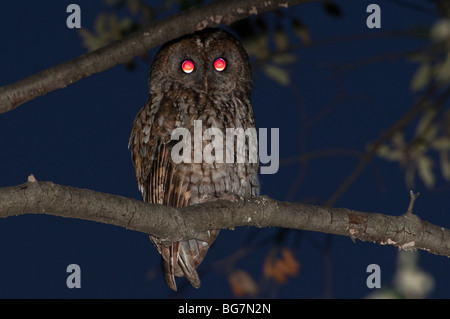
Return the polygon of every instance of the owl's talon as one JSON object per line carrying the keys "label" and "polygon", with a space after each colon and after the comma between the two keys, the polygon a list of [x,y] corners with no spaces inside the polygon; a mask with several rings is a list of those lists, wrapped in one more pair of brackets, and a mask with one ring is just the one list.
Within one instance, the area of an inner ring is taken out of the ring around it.
{"label": "owl's talon", "polygon": [[233,193],[226,193],[219,197],[219,199],[229,200],[227,201],[236,202],[237,202],[242,198],[238,195]]}

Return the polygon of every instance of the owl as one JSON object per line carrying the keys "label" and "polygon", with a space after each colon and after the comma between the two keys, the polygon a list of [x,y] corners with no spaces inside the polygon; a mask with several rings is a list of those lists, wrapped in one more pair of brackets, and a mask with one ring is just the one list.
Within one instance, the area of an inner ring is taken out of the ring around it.
{"label": "owl", "polygon": [[[138,112],[132,127],[129,143],[138,186],[145,202],[181,207],[221,199],[251,198],[258,195],[259,189],[258,176],[258,161],[250,161],[250,155],[239,161],[239,155],[256,152],[258,142],[248,136],[239,144],[235,135],[226,140],[228,130],[256,131],[253,110],[250,99],[252,85],[251,70],[247,53],[240,42],[232,34],[220,29],[206,29],[169,42],[161,47],[155,58],[149,74],[149,97],[144,107]],[[178,242],[172,242],[153,236],[149,237],[162,257],[162,267],[166,283],[172,289],[176,291],[175,277],[185,277],[195,289],[201,286],[197,269],[220,231],[215,229],[208,231],[209,238],[205,241],[194,239]],[[179,139],[174,138],[173,132],[185,132]],[[203,153],[210,155],[215,160],[206,160]],[[182,154],[182,161],[174,157]],[[180,150],[181,141],[185,147]]]}

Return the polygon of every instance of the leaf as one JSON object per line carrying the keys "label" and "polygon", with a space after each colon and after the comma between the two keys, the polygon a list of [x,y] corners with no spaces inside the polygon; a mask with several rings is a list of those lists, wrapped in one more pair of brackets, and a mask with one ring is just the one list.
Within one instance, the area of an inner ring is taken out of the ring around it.
{"label": "leaf", "polygon": [[284,269],[286,274],[291,275],[289,276],[294,276],[298,275],[299,270],[300,266],[296,259],[295,258],[291,250],[287,248],[283,248],[282,252],[281,253],[282,257],[281,262],[282,269]]}
{"label": "leaf", "polygon": [[395,150],[385,144],[383,144],[378,147],[376,151],[377,155],[382,158],[389,161],[399,161],[402,153],[398,150]]}
{"label": "leaf", "polygon": [[270,78],[274,80],[280,84],[286,86],[290,83],[290,77],[287,71],[279,67],[265,64],[262,68],[265,74]]}
{"label": "leaf", "polygon": [[272,57],[272,61],[275,63],[282,65],[285,64],[289,64],[293,63],[297,60],[297,56],[293,54],[287,53],[277,53]]}
{"label": "leaf", "polygon": [[406,146],[406,144],[404,140],[404,136],[403,132],[396,132],[391,139],[391,145],[383,144],[377,147],[376,152],[377,155],[389,161],[399,161],[404,158],[404,154]]}
{"label": "leaf", "polygon": [[120,27],[118,16],[114,14],[110,14],[108,17],[107,24],[105,27],[104,33],[106,38],[114,38],[117,33],[118,35]]}
{"label": "leaf", "polygon": [[431,146],[434,149],[440,151],[446,151],[450,150],[450,137],[446,136],[442,136],[444,137],[439,137],[432,141]]}
{"label": "leaf", "polygon": [[258,286],[252,277],[244,270],[237,269],[231,272],[231,273],[228,277],[229,284],[234,295],[239,298],[246,296],[256,296],[258,292]]}
{"label": "leaf", "polygon": [[88,51],[92,51],[105,45],[104,41],[100,38],[95,36],[89,31],[85,28],[82,28],[78,30],[78,33],[82,39],[83,43],[83,45]]}
{"label": "leaf", "polygon": [[261,59],[265,59],[269,54],[268,45],[268,37],[266,33],[262,33],[255,36],[252,36],[246,39],[243,43],[244,46],[248,54],[256,57]]}
{"label": "leaf", "polygon": [[132,20],[129,18],[124,18],[120,19],[116,14],[110,14],[100,13],[97,17],[94,23],[94,33],[89,32],[88,30],[84,28],[79,30],[79,33],[83,40],[83,45],[90,51],[97,49],[115,41],[122,38],[126,34],[130,33],[134,26]]}
{"label": "leaf", "polygon": [[437,126],[431,122],[436,118],[436,111],[433,109],[427,109],[423,114],[416,127],[415,134],[416,137],[419,136],[424,139],[429,140],[431,140],[437,133]]}
{"label": "leaf", "polygon": [[395,147],[399,149],[401,149],[405,148],[406,145],[404,137],[404,133],[402,131],[398,131],[398,132],[394,134],[392,138],[392,142]]}
{"label": "leaf", "polygon": [[105,28],[107,17],[108,16],[104,13],[100,13],[97,17],[94,23],[94,32],[99,35],[103,33]]}
{"label": "leaf", "polygon": [[288,48],[289,44],[289,40],[287,35],[284,29],[280,26],[276,26],[275,28],[274,35],[274,39],[276,46],[277,47],[279,51],[286,51]]}
{"label": "leaf", "polygon": [[431,30],[431,38],[436,42],[442,42],[447,40],[450,39],[450,19],[442,19],[440,20],[434,24]]}
{"label": "leaf", "polygon": [[432,171],[432,168],[434,164],[433,160],[429,157],[425,155],[423,155],[416,158],[417,167],[419,176],[426,186],[430,188],[434,186],[435,182],[435,176]]}
{"label": "leaf", "polygon": [[265,277],[275,280],[278,284],[285,284],[287,281],[287,277],[290,276],[292,277],[297,276],[300,268],[300,265],[293,255],[291,250],[287,248],[283,248],[281,252],[281,258],[277,258],[272,255],[268,255],[265,260],[263,266],[263,273]]}
{"label": "leaf", "polygon": [[311,43],[310,31],[309,30],[300,20],[296,19],[294,19],[292,23],[292,26],[295,33],[298,38],[306,45],[310,45]]}
{"label": "leaf", "polygon": [[418,91],[424,88],[430,81],[432,77],[432,67],[430,63],[424,61],[418,69],[413,76],[410,87],[412,91]]}
{"label": "leaf", "polygon": [[447,151],[441,151],[440,154],[440,164],[442,175],[446,181],[450,181],[450,163],[449,152]]}
{"label": "leaf", "polygon": [[439,66],[435,68],[436,74],[436,79],[438,80],[441,85],[445,85],[449,83],[450,81],[450,53],[448,53],[444,62],[439,65]]}
{"label": "leaf", "polygon": [[121,36],[128,33],[133,29],[131,28],[136,28],[136,26],[134,25],[132,20],[128,18],[124,18],[120,20],[118,27],[120,35]]}
{"label": "leaf", "polygon": [[418,252],[412,252],[400,251],[399,253],[397,262],[398,266],[394,279],[394,287],[406,298],[426,298],[430,293],[435,285],[433,277],[428,273],[421,269],[418,260],[419,256]]}

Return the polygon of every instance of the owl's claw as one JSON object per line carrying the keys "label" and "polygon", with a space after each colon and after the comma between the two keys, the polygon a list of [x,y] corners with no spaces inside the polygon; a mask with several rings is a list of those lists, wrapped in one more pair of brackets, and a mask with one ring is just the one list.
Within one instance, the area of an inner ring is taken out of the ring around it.
{"label": "owl's claw", "polygon": [[202,201],[200,202],[208,202],[215,201],[219,199],[227,200],[232,202],[236,202],[240,200],[241,198],[240,196],[234,193],[229,192],[224,194],[223,194],[220,196],[215,196],[207,195],[202,197]]}
{"label": "owl's claw", "polygon": [[220,198],[219,196],[219,199],[223,199],[228,200],[232,202],[236,202],[240,200],[242,198],[238,195],[233,193],[227,193],[223,194]]}

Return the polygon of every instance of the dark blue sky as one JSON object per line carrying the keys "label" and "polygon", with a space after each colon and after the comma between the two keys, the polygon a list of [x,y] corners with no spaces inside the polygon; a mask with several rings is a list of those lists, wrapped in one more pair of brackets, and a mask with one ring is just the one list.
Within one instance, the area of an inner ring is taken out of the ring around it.
{"label": "dark blue sky", "polygon": [[[372,57],[416,49],[426,44],[426,39],[389,36],[375,38],[370,36],[379,31],[366,28],[366,6],[371,3],[379,4],[382,11],[382,32],[430,25],[438,18],[434,15],[403,7],[387,1],[354,1],[337,1],[343,10],[343,18],[334,18],[326,14],[318,2],[292,8],[291,15],[299,17],[310,29],[312,40],[323,44],[297,50],[298,62],[291,66],[292,87],[282,87],[269,79],[259,70],[254,71],[255,82],[252,97],[258,127],[280,129],[280,160],[311,151],[334,148],[364,151],[367,142],[374,140],[412,106],[418,95],[410,92],[409,83],[418,65],[394,58],[337,73],[336,67],[344,67]],[[166,287],[159,267],[160,257],[146,235],[105,224],[39,215],[27,215],[0,220],[0,298],[164,298],[169,297],[224,298],[232,297],[224,267],[219,261],[249,243],[273,236],[278,230],[245,228],[222,232],[200,268],[202,287],[198,290],[186,286],[177,296]],[[22,184],[31,172],[38,179],[140,199],[127,146],[130,129],[135,116],[148,97],[147,78],[149,64],[139,60],[135,71],[131,72],[121,65],[31,101],[8,113],[0,115],[0,187]],[[286,298],[315,298],[325,296],[339,298],[362,298],[372,292],[366,285],[366,266],[375,263],[381,267],[382,287],[391,285],[397,263],[397,248],[353,241],[348,238],[308,232],[289,232],[283,245],[291,248],[301,266],[299,275],[273,290],[264,292],[263,296]],[[9,84],[54,65],[76,57],[85,52],[77,32],[66,27],[66,6],[74,2],[81,6],[83,26],[91,29],[98,12],[110,10],[97,1],[10,1],[3,5],[0,14],[0,38],[3,44],[0,53],[0,86]],[[335,156],[318,159],[310,163],[302,183],[297,188],[296,181],[302,168],[300,163],[282,166],[277,174],[262,176],[262,194],[281,200],[323,203],[348,175],[357,163],[356,158]],[[376,159],[334,206],[364,211],[399,215],[407,209],[409,198],[403,171],[397,164]],[[438,187],[430,191],[417,179],[415,191],[421,192],[414,211],[423,219],[446,228],[450,227],[448,184],[438,178]],[[430,297],[450,298],[449,258],[419,252],[419,266],[434,277],[435,287]],[[258,281],[261,277],[261,267],[270,247],[266,245],[233,264],[234,269],[245,269]],[[306,149],[300,148],[302,113],[311,119],[326,109],[331,109],[306,135]],[[81,267],[81,289],[68,289],[66,267],[74,263]],[[362,35],[359,40],[331,41],[349,35]],[[187,282],[178,279],[179,288]]]}

